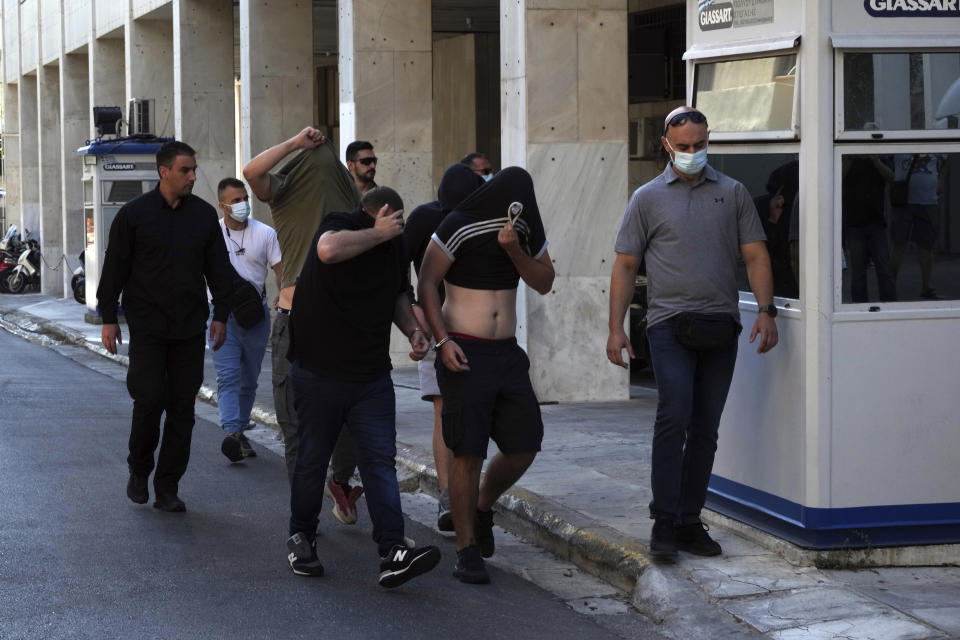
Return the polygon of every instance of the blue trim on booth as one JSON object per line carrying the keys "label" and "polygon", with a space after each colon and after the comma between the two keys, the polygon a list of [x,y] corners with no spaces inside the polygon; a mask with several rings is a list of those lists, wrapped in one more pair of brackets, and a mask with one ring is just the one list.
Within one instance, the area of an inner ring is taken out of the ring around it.
{"label": "blue trim on booth", "polygon": [[814,549],[857,548],[927,544],[960,543],[960,503],[939,503],[840,508],[812,508],[713,474],[708,491],[707,506],[713,510],[773,534],[801,547]]}
{"label": "blue trim on booth", "polygon": [[152,136],[132,136],[105,140],[93,141],[77,150],[77,155],[93,155],[97,156],[108,155],[154,155],[164,143],[175,140],[171,138],[159,138]]}

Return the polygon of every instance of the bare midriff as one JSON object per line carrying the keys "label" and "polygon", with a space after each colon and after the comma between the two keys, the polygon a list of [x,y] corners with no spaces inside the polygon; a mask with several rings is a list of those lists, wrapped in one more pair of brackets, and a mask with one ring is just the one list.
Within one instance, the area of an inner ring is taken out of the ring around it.
{"label": "bare midriff", "polygon": [[295,285],[281,289],[278,300],[278,307],[288,310],[290,310],[292,306],[293,297],[295,289]]}
{"label": "bare midriff", "polygon": [[516,330],[516,299],[517,289],[497,290],[480,290],[461,287],[444,282],[446,296],[442,311],[445,326],[448,333],[457,333],[488,340],[500,340],[514,337]]}

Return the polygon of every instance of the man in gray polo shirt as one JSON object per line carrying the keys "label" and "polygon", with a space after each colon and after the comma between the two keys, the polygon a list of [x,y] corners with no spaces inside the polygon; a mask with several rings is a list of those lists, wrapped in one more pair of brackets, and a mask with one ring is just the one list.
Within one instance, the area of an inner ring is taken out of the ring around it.
{"label": "man in gray polo shirt", "polygon": [[661,175],[636,190],[627,206],[615,244],[616,257],[611,275],[609,333],[606,351],[609,361],[627,369],[622,350],[633,356],[630,340],[624,329],[624,317],[633,294],[635,277],[644,258],[648,283],[647,334],[659,397],[653,444],[651,517],[655,520],[650,545],[652,558],[673,561],[679,549],[700,555],[719,555],[722,548],[710,537],[700,519],[717,445],[719,422],[733,374],[740,330],[736,273],[738,254],[743,255],[751,288],[761,309],[750,335],[751,344],[759,337],[758,353],[765,353],[777,345],[776,308],[773,303],[773,279],[763,229],[749,192],[742,184],[706,165],[708,134],[706,116],[691,107],[678,107],[665,118],[662,144],[672,160]]}

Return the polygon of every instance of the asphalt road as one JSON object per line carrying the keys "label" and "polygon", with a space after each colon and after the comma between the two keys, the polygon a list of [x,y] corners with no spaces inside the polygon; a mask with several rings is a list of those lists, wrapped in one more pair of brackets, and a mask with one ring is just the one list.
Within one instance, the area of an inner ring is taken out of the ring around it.
{"label": "asphalt road", "polygon": [[320,555],[328,574],[319,580],[297,577],[290,572],[285,559],[288,488],[282,458],[258,446],[259,458],[230,466],[218,451],[222,435],[218,425],[199,418],[194,431],[192,458],[179,492],[189,508],[187,514],[168,514],[125,498],[126,452],[131,403],[124,384],[125,369],[77,347],[35,345],[1,330],[0,423],[0,638],[454,638],[595,638],[636,637],[636,628],[622,615],[619,621],[578,614],[557,597],[509,573],[491,567],[492,586],[464,586],[451,576],[455,555],[452,545],[428,528],[408,521],[407,536],[440,546],[444,556],[437,569],[391,592],[376,586],[378,562],[364,505],[357,527],[344,527],[332,519],[326,506],[321,521]]}

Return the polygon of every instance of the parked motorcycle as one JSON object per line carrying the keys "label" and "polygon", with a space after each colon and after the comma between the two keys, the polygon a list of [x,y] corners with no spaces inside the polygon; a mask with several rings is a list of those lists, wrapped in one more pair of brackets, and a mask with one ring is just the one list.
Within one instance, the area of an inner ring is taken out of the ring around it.
{"label": "parked motorcycle", "polygon": [[13,269],[17,264],[21,250],[20,236],[16,225],[10,225],[5,235],[0,241],[0,293],[10,293],[9,288],[7,286],[7,279],[11,274]]}
{"label": "parked motorcycle", "polygon": [[10,292],[16,294],[23,292],[28,286],[38,288],[40,284],[40,245],[35,239],[28,239],[24,244],[16,264],[7,278],[6,284]]}
{"label": "parked motorcycle", "polygon": [[81,304],[85,304],[85,250],[79,254],[79,259],[80,265],[73,271],[73,275],[71,281],[71,287],[75,300]]}

